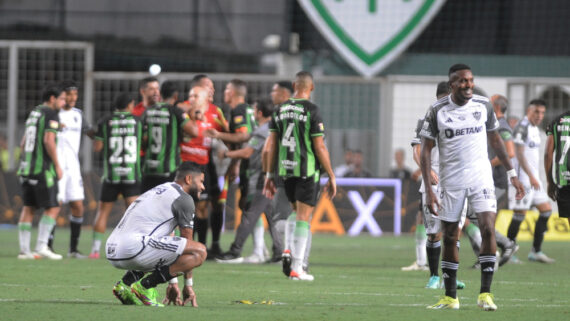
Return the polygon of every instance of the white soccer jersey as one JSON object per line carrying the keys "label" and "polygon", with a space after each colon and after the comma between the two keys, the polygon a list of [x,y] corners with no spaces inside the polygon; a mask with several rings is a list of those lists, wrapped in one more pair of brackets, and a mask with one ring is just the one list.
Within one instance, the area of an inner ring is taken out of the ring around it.
{"label": "white soccer jersey", "polygon": [[[431,151],[431,168],[439,177],[439,151],[436,145]],[[421,140],[420,133],[421,129],[422,129],[425,118],[423,118],[418,120],[418,123],[415,132],[416,136],[412,139],[411,145],[413,146],[416,145],[421,144]],[[425,188],[424,179],[422,177],[422,179],[421,185],[419,190],[420,194],[425,192]],[[436,144],[437,146],[437,142],[436,140]]]}
{"label": "white soccer jersey", "polygon": [[[514,136],[513,140],[516,145],[524,145],[524,155],[529,166],[533,176],[539,180],[540,149],[541,140],[539,128],[531,123],[526,116],[525,116],[515,128],[513,136]],[[520,182],[525,186],[530,186],[530,178],[520,165],[516,157],[514,160],[514,168],[516,169]]]}
{"label": "white soccer jersey", "polygon": [[143,194],[129,206],[121,220],[110,235],[109,240],[113,239],[115,243],[120,243],[120,240],[126,238],[135,238],[139,236],[154,236],[158,237],[168,235],[178,226],[185,228],[193,228],[193,219],[195,207],[192,197],[183,191],[177,183],[169,182],[157,186]]}
{"label": "white soccer jersey", "polygon": [[487,152],[487,131],[497,130],[499,125],[491,105],[486,97],[475,95],[464,106],[459,106],[454,103],[450,95],[439,100],[431,106],[427,114],[419,136],[435,140],[440,154],[439,171],[441,188],[452,190],[464,189],[483,186],[493,186],[492,171]]}
{"label": "white soccer jersey", "polygon": [[90,127],[85,119],[81,110],[77,108],[72,108],[69,110],[60,109],[59,116],[60,124],[63,125],[57,136],[57,147],[58,159],[64,161],[73,159],[78,161],[78,156],[82,133],[88,130]]}

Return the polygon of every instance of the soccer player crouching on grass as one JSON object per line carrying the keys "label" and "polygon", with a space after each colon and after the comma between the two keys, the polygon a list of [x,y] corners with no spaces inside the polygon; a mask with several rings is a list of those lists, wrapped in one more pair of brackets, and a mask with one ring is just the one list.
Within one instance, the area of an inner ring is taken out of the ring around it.
{"label": "soccer player crouching on grass", "polygon": [[443,235],[442,275],[445,286],[445,295],[439,302],[427,308],[436,309],[459,309],[459,301],[456,292],[456,279],[459,262],[458,250],[456,244],[459,235],[457,227],[466,198],[477,215],[482,237],[482,243],[479,258],[481,266],[481,289],[476,303],[485,311],[493,311],[497,309],[490,291],[496,259],[495,225],[496,203],[490,162],[488,161],[487,144],[492,147],[507,170],[507,174],[512,184],[516,189],[516,198],[521,199],[524,195],[524,188],[518,179],[506,152],[503,141],[497,131],[499,124],[489,100],[483,96],[473,95],[474,81],[470,67],[460,64],[451,66],[448,74],[451,94],[447,99],[437,101],[428,111],[420,135],[422,136],[421,163],[422,174],[426,186],[431,186],[431,151],[434,147],[438,148],[440,156],[440,181],[439,198],[430,188],[426,189],[426,204],[432,214],[441,220]]}
{"label": "soccer player crouching on grass", "polygon": [[[166,291],[165,304],[184,305],[188,303],[197,306],[196,296],[193,290],[192,272],[194,268],[200,266],[206,258],[207,254],[205,246],[192,240],[195,205],[191,194],[198,199],[200,193],[204,190],[202,169],[196,164],[184,161],[177,169],[174,181],[159,185],[145,193],[129,206],[123,217],[111,234],[106,244],[107,259],[116,268],[128,270],[120,281],[112,288],[115,295],[123,304],[134,305],[164,306],[157,299],[156,285],[170,281]],[[186,281],[183,291],[183,302],[180,298],[180,291],[177,284],[178,273],[183,273]],[[176,227],[179,227],[181,237],[170,236]],[[145,276],[145,272],[152,272]]]}

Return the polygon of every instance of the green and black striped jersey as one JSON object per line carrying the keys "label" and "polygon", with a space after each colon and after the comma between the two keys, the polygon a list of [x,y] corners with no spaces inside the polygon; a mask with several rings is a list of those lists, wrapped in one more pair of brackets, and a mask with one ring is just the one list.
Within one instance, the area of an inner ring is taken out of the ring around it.
{"label": "green and black striped jersey", "polygon": [[133,184],[141,181],[141,170],[140,151],[142,144],[142,123],[139,118],[128,112],[123,112],[115,111],[114,113],[104,118],[99,122],[94,139],[103,141],[103,159],[104,163],[102,180],[107,183],[116,184]]}
{"label": "green and black striped jersey", "polygon": [[278,133],[278,156],[279,176],[286,177],[299,177],[303,178],[312,177],[319,174],[320,165],[313,147],[312,137],[324,136],[324,125],[317,106],[311,102],[305,99],[290,99],[276,109],[272,116],[270,127],[270,131]]}
{"label": "green and black striped jersey", "polygon": [[56,134],[59,128],[59,122],[58,111],[54,110],[47,106],[43,105],[39,105],[31,112],[26,121],[25,138],[24,147],[18,172],[19,176],[28,177],[34,175],[44,174],[50,171],[55,178],[55,168],[52,160],[48,154],[44,144],[44,137],[47,132],[52,132]]}
{"label": "green and black striped jersey", "polygon": [[[568,156],[568,152],[570,148],[570,111],[560,115],[554,119],[554,121],[548,126],[546,131],[547,135],[553,135],[554,145],[554,172],[553,174],[554,180],[559,187],[570,186],[570,161]],[[548,176],[551,173],[547,173]]]}
{"label": "green and black striped jersey", "polygon": [[180,150],[179,145],[183,136],[182,129],[185,123],[189,120],[189,116],[179,108],[168,104],[160,103],[145,110],[143,117],[144,134],[147,139],[143,169],[143,175],[149,175],[168,176],[177,169],[180,162]]}

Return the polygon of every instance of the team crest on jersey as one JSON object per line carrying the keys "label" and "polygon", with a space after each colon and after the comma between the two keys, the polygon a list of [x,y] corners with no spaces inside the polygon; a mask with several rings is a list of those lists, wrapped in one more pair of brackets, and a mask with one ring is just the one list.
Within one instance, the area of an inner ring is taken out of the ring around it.
{"label": "team crest on jersey", "polygon": [[59,128],[59,124],[58,122],[54,120],[50,120],[49,125],[49,127],[53,129],[57,129]]}
{"label": "team crest on jersey", "polygon": [[318,126],[320,131],[324,131],[324,124],[323,123],[319,123]]}
{"label": "team crest on jersey", "polygon": [[234,123],[239,123],[243,122],[243,116],[235,116],[233,120],[234,120]]}
{"label": "team crest on jersey", "polygon": [[481,116],[481,112],[479,111],[475,111],[477,112],[473,112],[473,115],[476,120],[480,120]]}

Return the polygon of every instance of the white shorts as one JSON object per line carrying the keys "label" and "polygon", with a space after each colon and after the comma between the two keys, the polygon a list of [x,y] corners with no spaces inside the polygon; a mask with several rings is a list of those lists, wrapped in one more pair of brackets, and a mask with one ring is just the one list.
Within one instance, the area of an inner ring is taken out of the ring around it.
{"label": "white shorts", "polygon": [[[422,209],[426,234],[438,234],[441,230],[441,217],[432,215],[427,205],[426,198],[427,198],[426,193],[422,193]],[[464,225],[467,212],[467,200],[465,200],[464,205],[462,210],[459,225],[460,230]],[[432,186],[432,189],[441,205],[440,193],[438,193],[438,186]]]}
{"label": "white shorts", "polygon": [[545,203],[549,203],[549,199],[542,187],[538,190],[533,189],[529,186],[524,186],[525,191],[526,193],[522,200],[516,200],[516,189],[511,185],[509,185],[508,191],[509,209],[514,210],[528,210],[534,206]]}
{"label": "white shorts", "polygon": [[[106,244],[106,256],[110,263],[117,268],[127,270],[133,270],[147,272],[151,271],[161,266],[168,266],[175,262],[179,256],[183,253],[187,242],[186,238],[174,236],[163,236],[159,237],[149,236],[134,236],[136,237],[125,238],[120,240],[109,238]],[[141,249],[141,242],[143,245]]]}
{"label": "white shorts", "polygon": [[62,178],[58,182],[58,193],[57,197],[58,201],[64,204],[71,202],[71,201],[84,200],[84,190],[82,178],[80,170],[79,165],[73,165],[67,164],[67,168],[62,168],[63,174]]}
{"label": "white shorts", "polygon": [[491,212],[496,213],[496,199],[494,189],[491,185],[490,187],[479,187],[457,190],[441,190],[439,196],[441,199],[441,209],[439,213],[439,218],[444,221],[449,222],[456,222],[464,220],[467,207],[467,201],[474,213]]}

